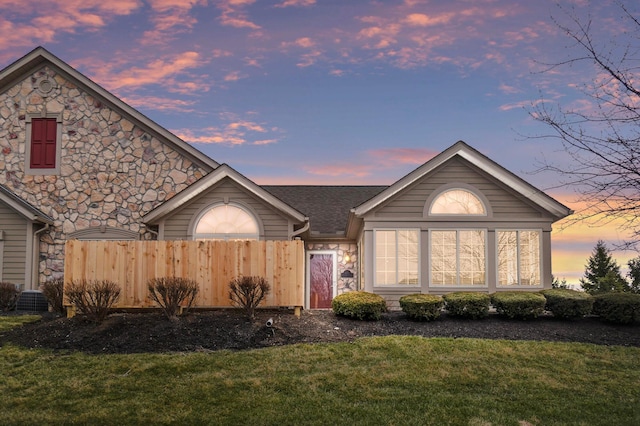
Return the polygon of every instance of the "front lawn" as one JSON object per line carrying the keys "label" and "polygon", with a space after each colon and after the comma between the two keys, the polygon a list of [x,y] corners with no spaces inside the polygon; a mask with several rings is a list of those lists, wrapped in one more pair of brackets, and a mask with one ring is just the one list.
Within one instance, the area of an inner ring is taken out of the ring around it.
{"label": "front lawn", "polygon": [[359,339],[355,343],[305,344],[237,352],[230,351],[164,354],[110,355],[63,354],[5,346],[0,349],[0,424],[172,424],[273,425],[323,424],[350,425],[443,425],[640,425],[640,349],[585,344],[389,336]]}

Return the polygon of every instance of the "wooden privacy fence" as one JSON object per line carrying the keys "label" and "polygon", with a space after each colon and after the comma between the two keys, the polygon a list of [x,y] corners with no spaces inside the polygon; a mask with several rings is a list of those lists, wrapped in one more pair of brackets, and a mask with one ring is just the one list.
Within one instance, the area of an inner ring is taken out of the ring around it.
{"label": "wooden privacy fence", "polygon": [[230,280],[238,276],[263,276],[272,287],[263,305],[270,306],[301,307],[304,303],[304,246],[302,241],[90,241],[70,240],[66,242],[64,278],[65,283],[80,279],[93,280],[110,280],[119,284],[121,292],[117,307],[148,307],[156,305],[148,296],[147,283],[149,279],[174,276],[192,279],[198,283],[200,290],[194,306],[201,307],[220,307],[231,306],[228,293]]}

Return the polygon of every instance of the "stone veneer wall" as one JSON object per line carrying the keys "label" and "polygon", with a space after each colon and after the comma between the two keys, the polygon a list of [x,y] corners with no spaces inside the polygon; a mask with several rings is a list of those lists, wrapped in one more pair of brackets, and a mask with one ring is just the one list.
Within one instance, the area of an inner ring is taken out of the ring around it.
{"label": "stone veneer wall", "polygon": [[[65,79],[51,68],[44,67],[0,95],[0,182],[28,202],[53,218],[55,222],[50,231],[41,235],[40,282],[63,274],[65,238],[69,233],[91,227],[108,226],[139,232],[142,238],[148,238],[139,218],[207,173],[207,172],[108,106],[103,102]],[[44,109],[48,113],[62,113],[62,155],[59,175],[34,176],[25,174],[26,114],[41,114]],[[38,85],[45,78],[55,83],[51,91],[44,93]]]}
{"label": "stone veneer wall", "polygon": [[[337,290],[337,295],[347,292],[358,290],[358,253],[357,244],[341,243],[306,243],[307,250],[320,250],[335,251],[337,254],[338,275]],[[354,276],[353,278],[342,278],[341,275],[346,269],[352,272]],[[347,262],[344,255],[349,254],[349,261]]]}

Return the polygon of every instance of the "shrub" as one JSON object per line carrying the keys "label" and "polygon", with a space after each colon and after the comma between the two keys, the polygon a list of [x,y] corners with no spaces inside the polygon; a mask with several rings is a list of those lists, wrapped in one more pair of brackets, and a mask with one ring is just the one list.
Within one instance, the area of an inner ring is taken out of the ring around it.
{"label": "shrub", "polygon": [[430,321],[439,318],[444,302],[441,296],[426,294],[411,294],[403,296],[399,299],[399,303],[402,310],[410,318],[414,320]]}
{"label": "shrub", "polygon": [[14,309],[19,293],[19,292],[15,284],[7,282],[0,282],[0,311],[9,311]]}
{"label": "shrub", "polygon": [[229,296],[232,302],[233,303],[243,308],[250,320],[255,318],[255,309],[270,291],[270,286],[267,280],[259,276],[240,276],[231,281],[229,285]]}
{"label": "shrub", "polygon": [[557,289],[542,290],[541,293],[546,299],[546,310],[550,311],[556,318],[568,319],[581,318],[591,313],[593,305],[593,297],[587,293],[570,289],[555,288]]}
{"label": "shrub", "polygon": [[120,294],[120,288],[116,283],[108,280],[93,280],[89,281],[85,280],[74,280],[69,284],[65,290],[65,294],[69,302],[76,307],[77,310],[91,320],[97,322],[103,321],[106,317],[110,308],[117,302]]}
{"label": "shrub", "polygon": [[606,293],[594,296],[593,313],[605,321],[620,324],[628,324],[636,321],[640,321],[640,295],[629,293]]}
{"label": "shrub", "polygon": [[64,282],[63,278],[57,278],[48,280],[43,284],[41,286],[41,290],[48,302],[51,307],[52,311],[57,313],[64,314],[64,306],[63,302],[64,294]]}
{"label": "shrub", "polygon": [[332,301],[332,309],[336,315],[348,317],[360,320],[380,320],[382,313],[386,311],[386,303],[383,297],[379,295],[362,291],[356,291],[339,294]]}
{"label": "shrub", "polygon": [[151,299],[158,303],[168,318],[171,319],[177,318],[181,306],[186,306],[186,312],[190,309],[199,291],[198,285],[194,280],[178,277],[162,277],[149,279],[147,286]]}
{"label": "shrub", "polygon": [[535,318],[543,312],[545,307],[546,301],[545,297],[541,293],[523,292],[498,292],[491,295],[491,301],[498,314],[510,318],[524,319]]}
{"label": "shrub", "polygon": [[480,319],[488,316],[491,301],[491,297],[487,293],[471,292],[455,292],[444,295],[445,307],[449,314],[456,316],[474,319]]}

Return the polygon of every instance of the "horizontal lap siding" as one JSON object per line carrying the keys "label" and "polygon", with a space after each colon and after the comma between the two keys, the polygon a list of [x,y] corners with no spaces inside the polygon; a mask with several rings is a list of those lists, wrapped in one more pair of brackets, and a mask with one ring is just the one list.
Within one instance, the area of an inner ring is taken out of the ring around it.
{"label": "horizontal lap siding", "polygon": [[148,296],[146,284],[150,278],[176,276],[191,279],[197,282],[200,290],[195,305],[199,307],[222,307],[231,305],[228,294],[229,282],[239,275],[264,277],[271,286],[271,291],[265,299],[263,306],[302,306],[304,302],[304,246],[302,241],[88,241],[69,240],[65,247],[65,283],[81,279],[114,281],[120,286],[121,292],[117,307],[147,307],[156,305]]}
{"label": "horizontal lap siding", "polygon": [[226,198],[231,202],[236,202],[241,205],[248,206],[259,216],[264,228],[264,238],[268,240],[287,240],[289,236],[289,221],[277,213],[274,209],[255,197],[247,193],[244,189],[227,179],[226,179],[205,194],[181,208],[179,212],[166,219],[164,227],[164,239],[168,240],[175,239],[186,239],[188,235],[189,225],[192,219],[206,207],[217,202],[221,202]]}
{"label": "horizontal lap siding", "polygon": [[2,269],[2,280],[14,283],[19,283],[24,284],[26,263],[27,229],[27,221],[5,204],[0,201],[0,230],[2,230],[4,235],[4,243]]}
{"label": "horizontal lap siding", "polygon": [[493,218],[541,218],[541,212],[471,165],[460,159],[453,159],[448,163],[430,174],[382,207],[376,212],[376,216],[382,217],[386,216],[401,217],[422,217],[425,203],[435,190],[446,184],[459,183],[466,183],[478,189],[488,200],[493,211]]}

